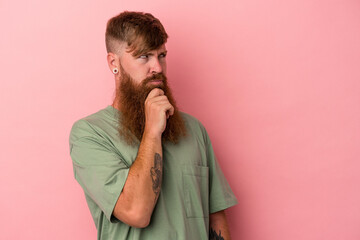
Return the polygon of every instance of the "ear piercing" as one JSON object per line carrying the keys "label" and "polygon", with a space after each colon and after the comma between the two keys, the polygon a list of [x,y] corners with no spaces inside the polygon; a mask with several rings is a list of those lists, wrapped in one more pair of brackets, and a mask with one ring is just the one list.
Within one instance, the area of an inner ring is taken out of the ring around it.
{"label": "ear piercing", "polygon": [[112,70],[114,74],[117,74],[118,73],[118,69],[116,68],[115,68]]}

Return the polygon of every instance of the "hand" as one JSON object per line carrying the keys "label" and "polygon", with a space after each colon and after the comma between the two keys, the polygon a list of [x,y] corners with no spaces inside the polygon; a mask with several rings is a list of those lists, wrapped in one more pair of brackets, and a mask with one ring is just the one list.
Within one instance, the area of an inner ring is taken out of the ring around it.
{"label": "hand", "polygon": [[166,127],[166,121],[170,116],[174,114],[174,108],[168,100],[167,96],[165,96],[163,90],[157,88],[153,88],[148,95],[145,101],[145,128],[144,133],[149,134],[153,137],[160,137]]}

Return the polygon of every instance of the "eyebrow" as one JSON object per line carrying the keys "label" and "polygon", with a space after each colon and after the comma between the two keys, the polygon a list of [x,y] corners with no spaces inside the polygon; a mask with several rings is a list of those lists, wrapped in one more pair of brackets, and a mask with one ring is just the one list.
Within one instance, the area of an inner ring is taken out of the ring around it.
{"label": "eyebrow", "polygon": [[[144,53],[143,55],[147,55],[152,56],[155,54],[149,52],[148,53]],[[159,53],[161,54],[158,55],[165,54],[166,55],[167,54],[167,50],[165,50]]]}

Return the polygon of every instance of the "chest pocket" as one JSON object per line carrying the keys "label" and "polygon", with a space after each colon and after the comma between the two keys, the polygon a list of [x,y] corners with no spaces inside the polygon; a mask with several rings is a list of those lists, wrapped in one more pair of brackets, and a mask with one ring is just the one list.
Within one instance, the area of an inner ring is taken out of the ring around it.
{"label": "chest pocket", "polygon": [[192,165],[183,165],[182,167],[183,183],[184,197],[186,213],[187,217],[192,218],[200,218],[209,217],[209,168],[207,167]]}

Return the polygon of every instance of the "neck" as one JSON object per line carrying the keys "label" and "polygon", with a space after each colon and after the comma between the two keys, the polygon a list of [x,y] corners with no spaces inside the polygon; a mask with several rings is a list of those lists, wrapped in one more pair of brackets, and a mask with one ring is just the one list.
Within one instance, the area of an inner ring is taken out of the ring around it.
{"label": "neck", "polygon": [[119,102],[120,98],[119,94],[118,90],[119,92],[120,82],[120,74],[116,74],[118,75],[115,75],[115,89],[116,89],[115,93],[115,97],[112,104],[111,105],[116,109],[120,111],[121,109]]}
{"label": "neck", "polygon": [[121,109],[119,103],[118,105],[118,101],[116,97],[111,105],[116,109],[120,111]]}
{"label": "neck", "polygon": [[[120,92],[117,92],[120,90],[116,90],[115,97],[112,104],[111,105],[116,109],[120,111],[121,110],[120,99],[121,99]],[[119,89],[119,88],[115,88],[118,89]],[[118,87],[118,85],[116,86]]]}

